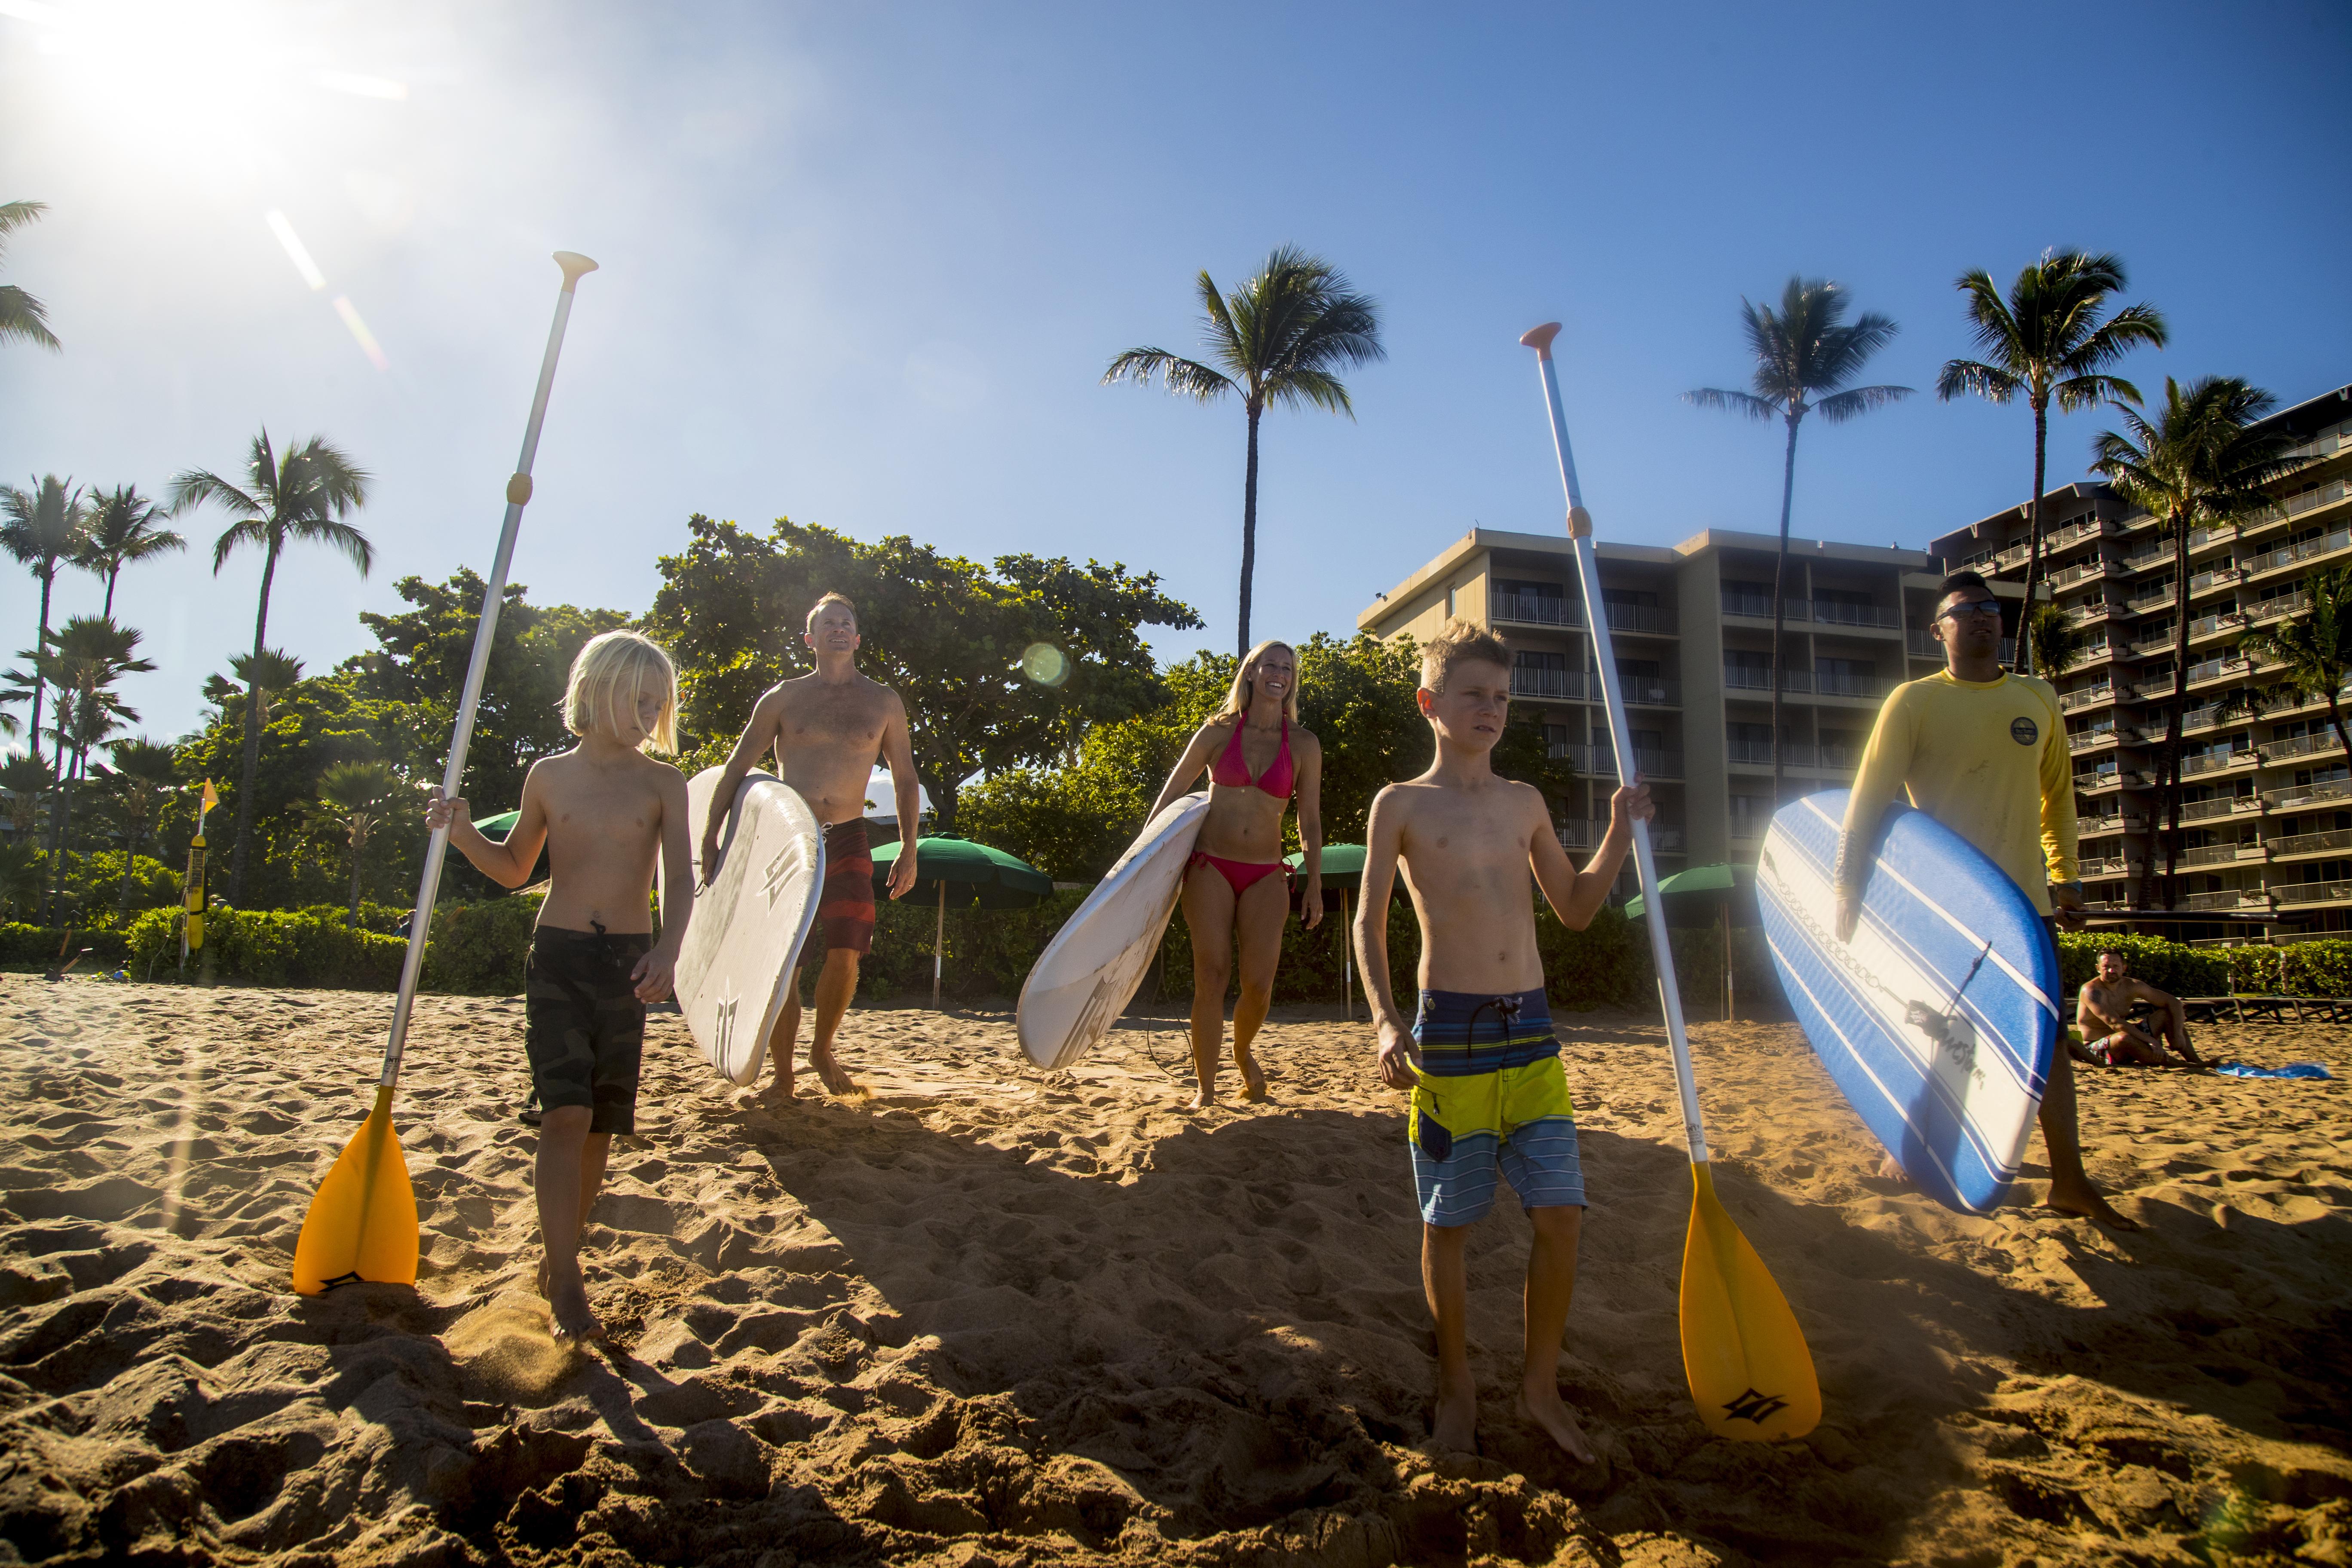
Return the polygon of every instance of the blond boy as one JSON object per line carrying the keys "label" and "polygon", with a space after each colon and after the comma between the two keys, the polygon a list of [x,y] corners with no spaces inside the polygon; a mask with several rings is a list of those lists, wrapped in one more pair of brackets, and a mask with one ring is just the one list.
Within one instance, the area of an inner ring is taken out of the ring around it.
{"label": "blond boy", "polygon": [[[578,745],[534,763],[525,781],[518,821],[503,843],[489,840],[472,826],[466,802],[432,792],[425,816],[479,870],[506,888],[523,885],[545,847],[551,877],[539,916],[527,967],[525,1046],[542,1116],[535,1165],[535,1190],[544,1251],[540,1280],[561,1339],[587,1340],[604,1331],[589,1305],[578,1258],[579,1237],[602,1180],[613,1135],[633,1131],[646,1005],[667,997],[693,903],[687,785],[678,770],[644,755],[647,744],[675,750],[676,675],[667,653],[638,634],[615,631],[591,639],[572,664],[563,710]],[[652,935],[650,899],[657,855],[665,862],[667,892],[659,941]]]}
{"label": "blond boy", "polygon": [[[1573,1289],[1584,1193],[1571,1104],[1549,1016],[1528,876],[1568,927],[1581,930],[1602,905],[1631,843],[1632,823],[1653,815],[1646,784],[1615,790],[1607,836],[1581,872],[1567,858],[1538,790],[1495,775],[1490,756],[1508,717],[1509,653],[1493,635],[1455,620],[1424,648],[1417,705],[1435,733],[1436,757],[1423,775],[1382,789],[1371,809],[1356,942],[1379,1028],[1378,1073],[1389,1086],[1412,1091],[1409,1147],[1423,1229],[1423,1279],[1436,1329],[1438,1371],[1433,1438],[1445,1447],[1474,1447],[1477,1392],[1466,1353],[1466,1230],[1490,1209],[1498,1180],[1509,1180],[1535,1229],[1526,1281],[1520,1408],[1575,1459],[1590,1461],[1593,1452],[1559,1393],[1556,1372]],[[1394,879],[1401,866],[1417,911],[1422,941],[1419,1007],[1411,1025],[1396,1006],[1390,984],[1385,926]]]}

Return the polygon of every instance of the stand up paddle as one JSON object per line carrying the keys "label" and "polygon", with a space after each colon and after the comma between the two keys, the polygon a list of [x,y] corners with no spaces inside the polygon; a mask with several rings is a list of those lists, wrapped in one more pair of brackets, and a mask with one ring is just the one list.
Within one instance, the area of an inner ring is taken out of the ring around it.
{"label": "stand up paddle", "polygon": [[[1699,1416],[1714,1435],[1735,1439],[1767,1440],[1803,1436],[1822,1415],[1816,1373],[1803,1335],[1780,1289],[1716,1194],[1647,822],[1635,822],[1633,850],[1676,1078],[1695,1188],[1680,1284],[1681,1336],[1686,1375]],[[1591,519],[1583,507],[1550,351],[1559,322],[1532,328],[1518,340],[1536,351],[1569,510],[1568,520],[1620,784],[1633,784],[1636,773],[1592,539]]]}
{"label": "stand up paddle", "polygon": [[[309,1296],[353,1280],[414,1284],[419,1262],[419,1237],[414,1193],[389,1113],[447,842],[446,827],[432,833],[423,870],[379,1084],[372,1111],[325,1177],[310,1207],[295,1249],[291,1276],[296,1291]],[[507,503],[501,534],[486,590],[443,783],[445,796],[458,797],[467,754],[523,509],[532,495],[530,472],[577,281],[598,265],[584,256],[561,250],[553,254],[563,278],[517,467],[506,488]]]}

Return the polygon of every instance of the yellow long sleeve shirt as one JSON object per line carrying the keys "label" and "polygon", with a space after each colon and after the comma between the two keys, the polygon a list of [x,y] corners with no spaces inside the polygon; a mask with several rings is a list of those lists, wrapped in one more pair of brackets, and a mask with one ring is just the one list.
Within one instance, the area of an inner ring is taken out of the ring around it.
{"label": "yellow long sleeve shirt", "polygon": [[1918,807],[1978,847],[2004,870],[2042,914],[2052,913],[2046,884],[2077,880],[2078,834],[2066,732],[2054,690],[2044,679],[2007,674],[1991,682],[1968,682],[1941,672],[1896,687],[1878,714],[1852,792],[1842,837],[1836,882],[1842,889],[1860,891],[1885,805],[1901,791]]}

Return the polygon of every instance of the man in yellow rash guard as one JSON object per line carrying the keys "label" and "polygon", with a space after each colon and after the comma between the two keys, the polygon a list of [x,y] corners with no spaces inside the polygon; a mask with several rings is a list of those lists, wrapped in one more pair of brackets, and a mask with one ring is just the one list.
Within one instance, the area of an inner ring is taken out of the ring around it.
{"label": "man in yellow rash guard", "polygon": [[[1946,669],[1896,688],[1879,712],[1850,797],[1835,870],[1838,938],[1851,940],[1885,808],[1899,789],[1916,806],[1973,844],[2005,871],[2052,924],[2078,930],[2084,921],[2070,756],[2057,695],[2046,680],[2005,673],[2000,665],[2000,605],[1980,575],[1961,572],[1945,579],[1932,631],[1944,648]],[[2070,1055],[2055,1051],[2039,1111],[2052,1176],[2047,1205],[2120,1230],[2139,1228],[2107,1204],[2083,1167]]]}

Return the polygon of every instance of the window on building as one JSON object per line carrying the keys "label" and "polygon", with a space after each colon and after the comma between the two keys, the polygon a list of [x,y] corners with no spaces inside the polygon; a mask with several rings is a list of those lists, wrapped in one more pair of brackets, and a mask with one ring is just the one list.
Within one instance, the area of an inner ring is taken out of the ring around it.
{"label": "window on building", "polygon": [[1650,608],[1659,607],[1660,603],[1659,595],[1655,591],[1614,587],[1603,587],[1602,597],[1605,604]]}
{"label": "window on building", "polygon": [[1565,596],[1564,585],[1560,584],[1531,580],[1496,579],[1496,590],[1501,595],[1561,601]]}
{"label": "window on building", "polygon": [[1522,649],[1514,652],[1514,669],[1563,672],[1567,669],[1566,656],[1561,652]]}
{"label": "window on building", "polygon": [[1820,588],[1815,590],[1814,598],[1816,602],[1844,606],[1866,608],[1873,607],[1875,602],[1873,595],[1865,590]]}

